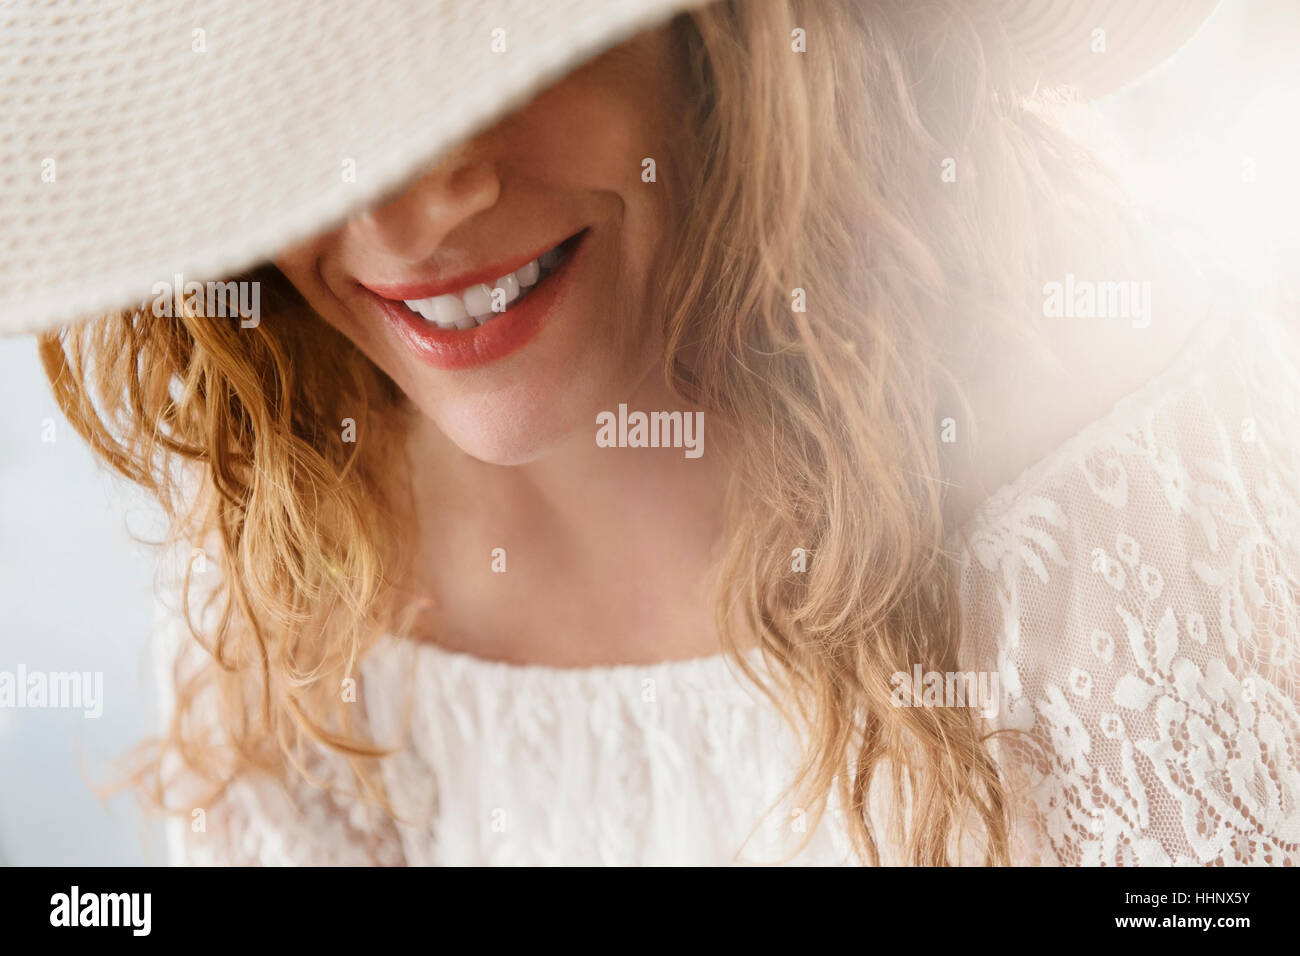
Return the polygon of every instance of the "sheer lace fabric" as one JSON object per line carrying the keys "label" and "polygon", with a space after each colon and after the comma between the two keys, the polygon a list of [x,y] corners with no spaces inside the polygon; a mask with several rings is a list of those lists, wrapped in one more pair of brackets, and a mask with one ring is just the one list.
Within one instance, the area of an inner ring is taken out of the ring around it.
{"label": "sheer lace fabric", "polygon": [[[993,746],[1014,793],[1014,862],[1030,864],[1275,864],[1300,862],[1300,384],[1273,322],[1212,320],[1170,368],[993,496],[952,540],[963,605],[966,667],[996,673],[1000,694],[992,726],[1020,731]],[[255,778],[241,781],[208,815],[205,833],[178,823],[172,835],[174,862],[321,865],[774,862],[802,846],[794,862],[835,865],[852,859],[835,804],[820,823],[780,798],[794,768],[795,740],[772,708],[721,656],[659,665],[567,669],[507,665],[391,639],[363,661],[362,690],[374,736],[399,748],[383,769],[399,821],[299,780],[286,786]],[[182,640],[173,614],[159,617],[166,647]]]}

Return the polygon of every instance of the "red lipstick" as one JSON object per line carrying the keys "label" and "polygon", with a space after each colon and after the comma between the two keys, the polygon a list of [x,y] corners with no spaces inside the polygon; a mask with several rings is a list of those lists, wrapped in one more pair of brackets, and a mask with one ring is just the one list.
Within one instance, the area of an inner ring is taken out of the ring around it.
{"label": "red lipstick", "polygon": [[408,308],[403,301],[427,298],[459,291],[479,282],[489,283],[518,269],[541,254],[478,270],[442,282],[391,286],[364,286],[400,340],[423,362],[443,370],[464,370],[484,365],[513,353],[534,339],[570,291],[574,272],[582,257],[587,234],[585,230],[560,244],[563,254],[562,261],[521,299],[499,315],[482,325],[463,330],[441,328]]}

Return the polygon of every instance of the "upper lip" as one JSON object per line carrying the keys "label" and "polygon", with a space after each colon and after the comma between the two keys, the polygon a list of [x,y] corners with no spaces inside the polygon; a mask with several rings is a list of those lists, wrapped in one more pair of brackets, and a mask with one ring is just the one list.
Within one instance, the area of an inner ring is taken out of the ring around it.
{"label": "upper lip", "polygon": [[546,245],[530,254],[517,256],[505,261],[458,274],[439,278],[435,280],[396,284],[374,283],[358,280],[360,285],[382,298],[399,301],[419,300],[462,291],[479,283],[492,284],[498,279],[516,271],[568,239]]}

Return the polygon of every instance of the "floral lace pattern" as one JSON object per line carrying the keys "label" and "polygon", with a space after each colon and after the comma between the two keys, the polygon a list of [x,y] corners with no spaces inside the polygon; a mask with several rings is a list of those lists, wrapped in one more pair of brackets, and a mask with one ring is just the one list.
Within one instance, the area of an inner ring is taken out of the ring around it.
{"label": "floral lace pattern", "polygon": [[1003,764],[1013,771],[1021,786],[1020,855],[1023,862],[1128,865],[1284,863],[1300,861],[1300,726],[1297,692],[1300,633],[1300,384],[1267,330],[1236,328],[1198,346],[1171,382],[1167,376],[1118,405],[1114,413],[987,503],[966,531],[962,573],[971,656],[996,668],[1006,689],[999,725],[1025,732],[1001,744]]}
{"label": "floral lace pattern", "polygon": [[[992,745],[1015,796],[1014,863],[1055,865],[1280,864],[1300,860],[1300,384],[1269,322],[1209,323],[1174,366],[988,500],[955,538],[968,667],[997,673],[1001,695],[994,726],[1015,732]],[[292,792],[264,781],[242,780],[208,819],[207,834],[174,831],[175,861],[281,864],[565,864],[774,862],[845,863],[852,857],[834,804],[819,825],[786,798],[796,741],[769,704],[721,656],[659,665],[567,669],[508,665],[392,639],[363,661],[363,689],[375,738],[398,747],[382,771],[399,816],[396,822],[302,783]]]}

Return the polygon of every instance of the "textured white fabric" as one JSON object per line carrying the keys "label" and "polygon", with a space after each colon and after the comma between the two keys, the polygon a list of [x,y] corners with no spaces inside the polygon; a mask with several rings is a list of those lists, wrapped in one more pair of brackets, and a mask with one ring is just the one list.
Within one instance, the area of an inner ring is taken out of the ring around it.
{"label": "textured white fabric", "polygon": [[379,199],[445,152],[590,57],[699,0],[279,0],[108,0],[99,3],[4,0],[0,4],[0,297],[0,333],[34,329],[147,299],[157,282],[215,280],[263,261]]}
{"label": "textured white fabric", "polygon": [[[0,326],[0,334],[46,327],[148,300],[156,282],[217,280],[270,258],[291,243],[318,233],[396,189],[455,144],[486,127],[585,60],[703,0],[235,0],[0,0]],[[1026,68],[1035,77],[1096,87],[1103,74],[1113,87],[1189,36],[1215,0],[991,0],[991,10],[1006,15],[1011,39],[1026,51]],[[1091,30],[1102,27],[1111,39],[1104,57],[1092,54]]]}
{"label": "textured white fabric", "polygon": [[[958,559],[969,668],[996,668],[1002,693],[997,724],[1027,734],[996,751],[1016,794],[1014,861],[1037,864],[1300,864],[1300,382],[1272,322],[1208,322],[1170,368],[986,502],[952,543]],[[505,664],[393,640],[362,662],[371,725],[380,742],[398,742],[405,703],[411,701],[410,731],[384,775],[405,820],[395,825],[300,786],[297,809],[269,782],[244,781],[225,806],[208,812],[206,833],[176,831],[175,860],[187,862],[337,864],[713,863],[774,861],[803,837],[799,810],[782,803],[760,822],[789,779],[792,738],[769,705],[742,683],[722,656],[660,665],[567,670]],[[839,864],[849,858],[843,829],[833,809],[796,861]]]}

